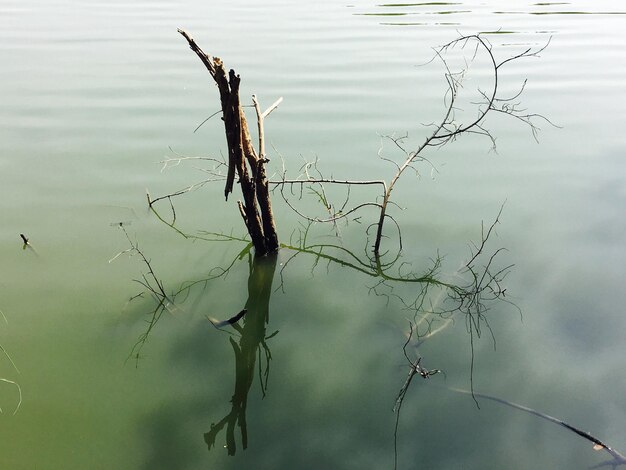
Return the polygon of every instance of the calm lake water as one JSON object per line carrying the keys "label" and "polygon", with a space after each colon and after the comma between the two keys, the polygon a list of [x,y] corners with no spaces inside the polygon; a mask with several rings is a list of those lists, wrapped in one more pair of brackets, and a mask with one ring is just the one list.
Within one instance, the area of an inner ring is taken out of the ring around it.
{"label": "calm lake water", "polygon": [[[495,153],[488,138],[470,135],[426,155],[431,162],[418,165],[421,177],[406,175],[395,189],[393,215],[402,229],[404,270],[427,271],[438,253],[444,257],[438,276],[452,282],[472,247],[505,203],[490,249],[504,248],[497,266],[515,265],[504,282],[508,302],[491,303],[480,338],[474,336],[474,390],[537,409],[586,431],[619,450],[626,451],[626,319],[622,294],[626,277],[626,105],[626,6],[619,1],[529,2],[468,1],[400,4],[322,2],[74,1],[3,1],[0,7],[0,201],[1,227],[0,344],[9,356],[0,359],[0,377],[18,384],[23,398],[17,414],[18,387],[0,381],[0,467],[14,469],[393,468],[395,414],[391,411],[409,370],[402,350],[413,314],[402,307],[419,293],[417,286],[372,289],[378,280],[352,269],[282,249],[275,265],[256,266],[250,284],[247,257],[235,262],[226,276],[195,285],[164,312],[139,351],[133,347],[145,332],[156,304],[150,297],[136,281],[148,271],[138,254],[118,253],[131,248],[119,222],[149,260],[168,294],[229,266],[247,244],[184,239],[147,209],[146,190],[155,198],[203,180],[210,163],[193,159],[161,171],[164,158],[224,155],[226,145],[219,117],[193,130],[219,107],[218,95],[208,73],[175,30],[185,28],[207,52],[221,57],[241,75],[244,101],[255,93],[266,107],[282,95],[284,102],[266,121],[271,174],[279,174],[283,163],[294,178],[305,160],[319,159],[320,170],[339,179],[392,178],[394,166],[378,157],[382,134],[408,134],[411,143],[423,141],[428,124],[442,118],[446,85],[442,63],[430,61],[434,48],[464,34],[483,33],[500,59],[551,43],[539,56],[516,61],[502,69],[501,90],[514,94],[528,78],[521,102],[531,112],[548,117],[558,128],[541,121],[537,143],[526,125],[503,114],[487,122],[499,145]],[[428,381],[415,377],[404,401],[398,427],[398,469],[588,468],[611,457],[564,427],[503,405],[450,390],[470,388],[471,344],[465,317],[458,316],[418,347],[424,367],[443,370]],[[177,227],[187,233],[218,232],[242,237],[245,232],[233,198],[224,204],[221,181],[174,199]],[[363,258],[366,253],[364,231],[376,214],[366,211],[336,236],[331,227],[315,227],[308,242],[341,244]],[[268,324],[245,319],[253,339],[244,349],[235,330],[216,331],[205,317],[228,318],[245,307],[268,314]],[[281,242],[294,241],[303,221],[274,195]],[[479,57],[467,75],[467,88],[489,88],[488,70]],[[293,200],[302,211],[315,211],[319,204],[294,192]],[[354,199],[372,200],[376,193],[355,189]],[[228,456],[228,434],[234,435],[235,456]],[[173,216],[166,201],[160,207],[167,221]],[[398,158],[387,141],[383,155]],[[32,245],[23,250],[20,232]],[[439,306],[436,290],[427,300]]]}

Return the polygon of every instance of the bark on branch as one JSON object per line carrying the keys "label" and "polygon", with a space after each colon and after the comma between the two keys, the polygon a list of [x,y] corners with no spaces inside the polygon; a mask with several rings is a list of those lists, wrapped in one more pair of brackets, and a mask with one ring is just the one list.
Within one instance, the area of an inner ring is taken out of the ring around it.
{"label": "bark on branch", "polygon": [[237,203],[255,248],[256,255],[260,256],[277,251],[279,246],[269,193],[265,165],[269,161],[265,158],[263,120],[278,104],[279,100],[262,114],[255,96],[253,100],[256,108],[259,133],[259,152],[253,146],[246,118],[241,105],[239,95],[240,77],[232,68],[228,73],[221,59],[206,54],[188,33],[180,29],[178,31],[187,41],[191,49],[200,59],[207,69],[217,85],[219,91],[228,149],[228,169],[224,192],[226,200],[233,189],[236,172],[239,179],[244,202]]}

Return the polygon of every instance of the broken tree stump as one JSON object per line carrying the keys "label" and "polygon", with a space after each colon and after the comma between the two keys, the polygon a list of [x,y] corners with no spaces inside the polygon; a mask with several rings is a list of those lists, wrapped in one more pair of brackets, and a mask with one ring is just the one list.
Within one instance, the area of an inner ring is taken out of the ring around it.
{"label": "broken tree stump", "polygon": [[244,201],[238,201],[239,209],[255,249],[255,256],[263,256],[278,250],[279,244],[272,209],[265,166],[268,161],[265,156],[263,125],[264,118],[279,105],[281,98],[264,112],[261,112],[257,99],[253,96],[257,117],[259,136],[259,149],[257,153],[252,143],[246,118],[240,102],[239,93],[240,78],[232,68],[227,74],[223,63],[220,58],[207,55],[187,32],[180,29],[178,31],[187,41],[191,49],[201,60],[214,80],[219,90],[224,125],[228,149],[228,169],[224,193],[226,200],[233,189],[236,172],[238,177]]}

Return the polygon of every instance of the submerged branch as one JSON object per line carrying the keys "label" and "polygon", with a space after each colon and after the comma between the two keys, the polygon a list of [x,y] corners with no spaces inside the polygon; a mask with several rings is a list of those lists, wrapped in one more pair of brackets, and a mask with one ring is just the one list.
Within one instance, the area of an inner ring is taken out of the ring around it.
{"label": "submerged branch", "polygon": [[[18,402],[12,414],[16,415],[20,408],[22,403],[22,391],[20,386],[17,382],[4,378],[0,378],[0,382],[6,383],[12,385],[16,387],[18,392]],[[0,407],[0,413],[2,413],[2,409]]]}
{"label": "submerged branch", "polygon": [[610,454],[613,460],[600,463],[591,468],[598,468],[604,466],[611,466],[614,468],[617,466],[626,465],[626,458],[623,454],[609,446],[589,433],[573,426],[557,418],[525,406],[496,397],[477,392],[454,388],[450,388],[451,391],[464,394],[470,394],[474,397],[482,398],[488,400],[494,401],[525,412],[559,425],[571,431],[594,444],[594,450],[603,450]]}
{"label": "submerged branch", "polygon": [[393,410],[396,415],[394,434],[394,469],[397,469],[398,454],[397,450],[398,434],[398,430],[401,408],[406,394],[414,377],[419,374],[424,380],[443,371],[436,369],[429,370],[421,366],[421,356],[416,359],[411,359],[407,353],[407,348],[413,336],[414,326],[412,322],[409,322],[410,330],[406,341],[403,347],[403,353],[409,364],[409,372],[404,384],[399,391]]}

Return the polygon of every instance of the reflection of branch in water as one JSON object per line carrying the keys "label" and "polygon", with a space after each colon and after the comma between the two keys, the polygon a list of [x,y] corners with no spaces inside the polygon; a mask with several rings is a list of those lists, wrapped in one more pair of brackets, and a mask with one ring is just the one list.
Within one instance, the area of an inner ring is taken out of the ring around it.
{"label": "reflection of branch in water", "polygon": [[412,338],[414,330],[414,326],[412,322],[409,322],[410,330],[407,340],[403,347],[403,352],[405,357],[410,365],[409,372],[404,384],[400,390],[398,395],[393,410],[396,415],[394,434],[394,469],[397,469],[397,464],[398,456],[397,452],[398,430],[400,414],[401,409],[404,399],[412,380],[416,375],[420,375],[424,380],[443,371],[436,369],[429,370],[421,366],[422,357],[418,355],[417,359],[413,360],[407,355],[407,348]]}
{"label": "reflection of branch in water", "polygon": [[146,330],[139,338],[133,347],[129,356],[138,361],[140,352],[152,330],[164,312],[172,307],[177,296],[187,295],[192,287],[226,275],[235,262],[248,256],[250,271],[248,282],[248,299],[245,306],[240,312],[228,319],[221,321],[207,315],[209,321],[216,329],[231,326],[239,336],[239,343],[230,336],[229,340],[234,351],[236,368],[235,390],[231,400],[232,407],[230,412],[216,424],[212,424],[210,430],[203,437],[210,450],[215,444],[215,440],[222,429],[226,426],[226,445],[229,455],[234,455],[236,451],[235,426],[238,425],[241,433],[242,447],[246,450],[248,442],[246,414],[248,392],[252,386],[258,355],[258,370],[261,389],[264,397],[267,387],[270,369],[271,353],[266,341],[277,334],[266,335],[266,327],[269,320],[269,304],[277,258],[276,254],[253,258],[250,252],[250,245],[243,249],[227,268],[219,268],[206,279],[185,284],[177,291],[168,296],[162,282],[157,276],[151,262],[130,237],[123,225],[119,225],[131,246],[111,259],[111,262],[123,253],[137,253],[148,270],[136,281],[146,288],[155,300],[157,304],[152,313]]}
{"label": "reflection of branch in water", "polygon": [[[427,338],[434,336],[452,323],[453,317],[459,313],[464,315],[470,339],[470,384],[473,391],[474,349],[475,337],[480,337],[484,328],[491,330],[485,315],[491,309],[491,303],[506,300],[503,282],[513,265],[495,269],[498,256],[505,250],[499,249],[491,252],[488,245],[502,214],[502,206],[495,219],[488,228],[482,228],[480,241],[472,245],[469,258],[451,278],[459,278],[455,282],[444,280],[439,274],[443,260],[438,254],[426,272],[418,273],[407,263],[402,262],[399,251],[385,263],[380,256],[372,256],[366,251],[360,256],[338,244],[309,243],[311,223],[304,224],[290,239],[290,244],[281,244],[282,250],[292,252],[281,265],[279,289],[284,285],[283,273],[295,258],[304,255],[312,258],[313,269],[321,263],[341,266],[375,279],[376,283],[369,292],[398,300],[405,309],[414,313],[404,351],[410,366],[409,374],[397,397],[395,409],[396,415],[395,442],[402,403],[415,375],[427,378],[437,373],[437,369],[429,370],[422,367],[419,356],[414,360],[409,359],[405,349],[414,336],[418,345]],[[246,391],[233,395],[233,409],[204,436],[207,444],[212,447],[219,432],[226,426],[227,430],[227,446],[230,452],[234,452],[234,425],[242,420],[241,415],[246,412],[240,403],[245,402],[251,381],[239,380],[236,390]],[[396,293],[394,289],[403,285],[417,287],[417,293],[407,300],[406,296]],[[248,244],[233,262],[249,254],[251,246],[247,240],[224,236],[222,240],[243,241]],[[238,364],[244,363],[241,345],[231,341]],[[216,276],[186,284],[178,293],[199,283],[204,283],[223,274],[219,271]],[[431,299],[431,288],[439,289],[438,298]],[[435,319],[443,319],[442,324],[433,326]],[[158,216],[156,208],[152,206],[152,211]],[[171,223],[164,223],[177,230]],[[191,237],[181,232],[186,239]],[[242,440],[247,441],[242,433]]]}
{"label": "reflection of branch in water", "polygon": [[238,313],[232,317],[226,320],[220,321],[211,317],[207,315],[207,318],[214,327],[218,329],[228,325],[232,325],[236,323],[248,312],[245,308]]}
{"label": "reflection of branch in water", "polygon": [[[166,311],[170,312],[179,308],[174,301],[189,294],[191,288],[199,284],[206,285],[209,281],[226,275],[236,262],[243,259],[250,252],[251,244],[242,250],[227,268],[214,268],[206,278],[196,281],[186,282],[177,290],[170,294],[166,293],[164,284],[157,276],[151,262],[140,248],[138,243],[131,239],[123,223],[114,224],[123,231],[131,247],[116,254],[109,262],[110,263],[124,254],[138,254],[147,269],[147,273],[141,273],[141,279],[135,279],[136,282],[143,286],[157,304],[150,313],[150,318],[147,322],[146,330],[139,337],[133,346],[127,360],[134,357],[137,362],[141,351],[153,329]],[[212,325],[218,329],[224,326],[234,324],[246,314],[246,308],[236,315],[223,321],[207,316]],[[195,238],[210,241],[238,241],[243,240],[236,237],[214,234],[210,234],[206,237],[193,237]],[[143,297],[144,291],[128,299],[127,304],[138,298]],[[215,235],[214,239],[209,237]]]}
{"label": "reflection of branch in water", "polygon": [[[291,245],[281,245],[294,253],[283,263],[280,276],[294,258],[302,254],[313,256],[314,267],[321,262],[349,268],[376,279],[376,284],[369,289],[376,295],[398,300],[404,309],[414,312],[415,335],[419,338],[424,339],[442,330],[451,323],[452,316],[459,314],[463,314],[470,339],[470,385],[473,390],[474,352],[475,338],[480,338],[485,328],[490,332],[495,345],[495,339],[486,316],[493,303],[505,302],[518,308],[505,298],[506,290],[503,284],[513,265],[508,265],[502,268],[495,266],[499,256],[504,250],[500,248],[492,252],[489,248],[489,242],[494,235],[503,210],[502,205],[495,219],[488,228],[482,227],[480,242],[474,244],[468,259],[454,275],[461,281],[452,282],[443,280],[439,275],[442,262],[442,258],[438,256],[426,272],[417,273],[411,269],[406,269],[407,264],[401,262],[399,254],[393,261],[382,265],[379,258],[361,258],[345,247],[329,244],[308,244],[309,225],[304,226],[298,236],[292,237]],[[419,291],[409,299],[405,295],[395,294],[394,289],[403,285],[415,285]],[[439,297],[427,307],[431,288],[440,289]],[[444,323],[432,329],[432,317],[443,319]],[[422,323],[426,323],[428,328],[419,330]]]}
{"label": "reflection of branch in water", "polygon": [[[490,309],[489,303],[503,301],[513,306],[519,310],[517,306],[505,298],[506,288],[503,287],[503,282],[510,272],[514,265],[510,264],[502,268],[493,268],[495,258],[506,249],[500,248],[491,253],[486,252],[487,244],[500,221],[504,205],[503,203],[495,219],[485,232],[484,223],[481,230],[481,240],[479,244],[474,244],[470,260],[461,268],[460,275],[470,279],[463,289],[449,291],[450,298],[456,305],[456,310],[465,315],[466,325],[470,338],[470,389],[474,390],[473,375],[475,361],[474,350],[474,336],[480,338],[482,331],[481,321],[490,332],[495,350],[496,345],[495,336],[484,314]],[[486,264],[481,260],[486,258]],[[478,402],[474,400],[478,407]]]}
{"label": "reflection of branch in water", "polygon": [[452,391],[464,394],[470,394],[474,397],[482,398],[488,400],[494,401],[505,405],[531,414],[564,427],[594,444],[594,450],[603,450],[609,453],[613,458],[613,460],[605,461],[590,468],[597,468],[605,466],[611,466],[614,468],[622,465],[626,465],[626,457],[618,451],[612,448],[587,432],[579,429],[557,418],[540,412],[528,407],[496,397],[472,391],[454,388],[450,388]]}
{"label": "reflection of branch in water", "polygon": [[[418,374],[425,379],[441,371],[437,369],[429,370],[421,366],[421,357],[418,355],[416,360],[411,360],[407,354],[407,348],[415,332],[417,342],[413,347],[417,348],[422,342],[440,332],[452,323],[452,315],[459,313],[464,314],[470,339],[470,393],[478,407],[478,402],[473,392],[474,352],[474,335],[481,337],[481,322],[490,332],[495,346],[495,337],[485,316],[491,302],[502,300],[518,308],[504,297],[505,289],[502,284],[513,265],[494,271],[493,265],[496,257],[504,249],[499,249],[490,254],[485,254],[488,242],[494,232],[503,210],[502,206],[493,222],[486,231],[482,227],[480,243],[474,244],[469,259],[457,272],[461,279],[469,279],[463,286],[453,286],[441,291],[438,297],[430,305],[428,310],[425,306],[429,290],[434,284],[425,284],[420,292],[412,303],[407,303],[400,297],[396,295],[405,308],[414,312],[413,322],[409,322],[410,328],[403,349],[404,354],[410,366],[409,373],[399,392],[394,409],[396,416],[394,435],[394,468],[397,468],[397,438],[401,407],[413,377]],[[432,320],[435,315],[439,318],[444,318],[444,323],[433,329]],[[421,323],[427,323],[426,331],[420,334],[418,329]],[[440,306],[445,300],[452,301],[452,306]],[[479,264],[486,255],[487,259],[486,264]],[[434,271],[439,267],[436,261]],[[447,299],[443,298],[447,292]]]}
{"label": "reflection of branch in water", "polygon": [[[374,289],[374,294],[392,296],[398,299],[405,309],[414,312],[415,333],[420,342],[437,334],[453,323],[453,316],[463,314],[470,339],[470,389],[473,390],[474,354],[475,337],[480,338],[485,327],[489,331],[495,348],[495,337],[486,316],[493,303],[504,302],[518,309],[516,305],[505,298],[506,289],[502,284],[514,265],[510,264],[503,268],[494,268],[497,256],[505,250],[501,248],[491,252],[488,248],[488,242],[495,232],[495,228],[500,221],[503,207],[501,207],[494,221],[486,230],[483,225],[480,243],[473,244],[469,261],[465,262],[453,276],[460,279],[459,284],[447,283],[425,283],[413,301],[408,302],[401,296],[392,293],[385,293],[380,290],[382,286],[393,289],[384,278]],[[437,297],[432,300],[428,298],[429,290],[434,287],[441,288]],[[434,278],[440,266],[439,256],[434,262],[430,275]],[[434,319],[444,321],[433,328]],[[427,328],[419,328],[424,322]]]}
{"label": "reflection of branch in water", "polygon": [[[242,326],[236,323],[231,324],[240,336],[238,344],[231,336],[230,342],[234,352],[236,369],[235,390],[231,400],[231,411],[216,424],[212,424],[210,430],[204,435],[204,439],[209,449],[213,447],[219,433],[226,427],[226,445],[229,455],[234,455],[236,451],[235,424],[240,427],[242,446],[246,450],[248,440],[246,414],[248,393],[253,382],[256,367],[257,355],[259,361],[258,366],[259,378],[263,395],[267,389],[267,380],[269,376],[269,366],[271,359],[271,353],[266,343],[266,329],[269,318],[269,304],[277,258],[275,254],[260,258],[254,258],[250,265],[250,273],[248,283],[248,298],[245,308],[242,312],[246,312]],[[265,367],[262,373],[262,353],[265,358]]]}
{"label": "reflection of branch in water", "polygon": [[[381,257],[373,256],[366,251],[360,256],[342,245],[328,243],[322,244],[309,242],[312,223],[303,224],[291,237],[289,244],[281,243],[281,249],[292,252],[282,264],[280,271],[280,289],[284,286],[283,273],[294,259],[303,255],[312,257],[313,269],[321,263],[337,265],[348,268],[377,280],[375,285],[369,288],[371,293],[397,299],[405,309],[414,312],[415,335],[419,338],[434,334],[452,323],[451,317],[458,313],[463,313],[470,338],[470,382],[473,390],[474,350],[475,337],[480,338],[484,328],[492,332],[486,317],[492,303],[502,301],[514,305],[505,298],[506,290],[502,285],[513,265],[502,268],[493,268],[503,249],[489,250],[489,241],[493,236],[503,210],[502,206],[493,222],[486,228],[482,227],[480,242],[473,244],[468,261],[452,276],[462,281],[445,281],[439,274],[443,259],[438,255],[426,271],[419,273],[410,268],[408,263],[402,262],[399,250],[388,262],[382,262]],[[175,295],[188,290],[196,284],[207,282],[228,272],[233,263],[250,253],[251,245],[246,239],[212,233],[205,238],[187,234],[171,224],[163,221],[186,238],[221,241],[241,241],[248,244],[226,269],[218,268],[205,279],[187,283]],[[418,292],[411,297],[395,294],[394,289],[402,285],[416,285]],[[428,309],[424,308],[430,288],[440,288],[439,300],[431,303]],[[432,330],[432,317],[443,319],[443,324]],[[426,331],[419,327],[424,322],[428,323]],[[160,218],[156,208],[152,206],[152,211]]]}
{"label": "reflection of branch in water", "polygon": [[[139,355],[148,338],[150,333],[165,311],[169,311],[174,304],[166,292],[163,284],[157,276],[150,261],[140,249],[137,242],[133,241],[122,223],[121,222],[118,226],[124,233],[131,247],[122,251],[109,260],[109,264],[121,255],[127,253],[131,254],[135,253],[139,255],[148,272],[141,274],[141,279],[135,279],[135,281],[144,287],[151,295],[156,302],[156,306],[151,313],[151,317],[147,322],[148,325],[145,332],[142,334],[132,348],[127,360],[134,356],[136,363],[140,357]],[[136,298],[141,297],[141,293],[130,298],[129,302]]]}
{"label": "reflection of branch in water", "polygon": [[[414,312],[415,335],[419,338],[424,339],[442,330],[452,323],[452,317],[459,313],[463,314],[470,339],[470,387],[473,391],[474,351],[475,338],[480,338],[485,327],[490,333],[495,346],[495,338],[486,317],[492,303],[503,301],[517,307],[505,298],[506,290],[503,284],[513,265],[495,268],[497,258],[505,250],[501,248],[493,251],[487,248],[501,217],[504,205],[502,205],[495,219],[488,227],[482,226],[480,242],[473,243],[469,258],[453,276],[462,280],[454,282],[444,280],[439,274],[443,259],[438,255],[426,271],[419,274],[402,261],[400,250],[388,262],[383,262],[380,256],[373,256],[366,251],[360,256],[338,244],[309,243],[311,223],[304,224],[291,236],[289,244],[281,243],[281,249],[291,251],[291,255],[283,262],[280,271],[280,289],[284,286],[283,274],[289,264],[297,257],[305,255],[313,258],[313,269],[321,262],[329,266],[333,264],[359,272],[377,280],[369,290],[376,295],[397,299],[405,309]],[[203,240],[243,241],[247,244],[235,261],[250,253],[251,245],[247,240],[227,235],[211,234]],[[409,299],[395,293],[394,289],[402,285],[415,285],[419,291]],[[200,283],[205,283],[229,270],[230,266],[204,279],[187,283],[176,295]],[[439,300],[430,303],[429,308],[424,308],[431,288],[439,288]],[[201,238],[184,233],[170,223],[163,221],[186,238]],[[433,330],[432,324],[435,317],[444,321]],[[160,218],[156,208],[152,206],[152,211]],[[420,325],[427,323],[426,332]]]}

